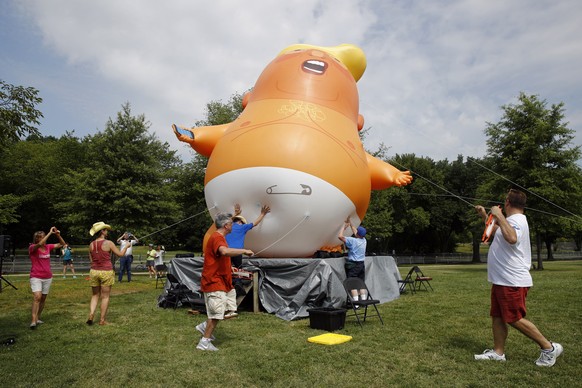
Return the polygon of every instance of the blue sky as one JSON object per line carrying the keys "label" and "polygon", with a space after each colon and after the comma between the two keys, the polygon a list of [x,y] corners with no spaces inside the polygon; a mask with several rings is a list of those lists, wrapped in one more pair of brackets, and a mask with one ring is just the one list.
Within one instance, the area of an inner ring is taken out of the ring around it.
{"label": "blue sky", "polygon": [[365,147],[373,151],[382,143],[389,147],[388,155],[410,153],[435,159],[455,159],[457,155],[482,156],[486,150],[484,130],[486,123],[500,121],[502,105],[514,103],[519,93],[536,94],[551,104],[565,102],[567,125],[577,133],[574,145],[582,144],[582,48],[581,37],[582,2],[575,0],[548,1],[526,0],[498,1],[470,0],[448,1],[343,0],[317,1],[289,0],[284,2],[260,0],[246,2],[217,0],[211,2],[134,0],[0,0],[0,78],[11,84],[36,87],[44,101],[38,108],[45,114],[40,129],[43,134],[59,136],[70,130],[81,137],[104,129],[109,117],[115,118],[123,103],[130,101],[134,115],[144,114],[151,123],[151,130],[187,161],[191,154],[190,148],[175,140],[170,124],[191,125],[203,118],[206,103],[212,100],[227,100],[234,92],[243,92],[252,87],[263,68],[284,48],[297,42],[326,46],[349,43],[359,45],[367,55],[368,67],[359,83],[360,111],[369,130]]}

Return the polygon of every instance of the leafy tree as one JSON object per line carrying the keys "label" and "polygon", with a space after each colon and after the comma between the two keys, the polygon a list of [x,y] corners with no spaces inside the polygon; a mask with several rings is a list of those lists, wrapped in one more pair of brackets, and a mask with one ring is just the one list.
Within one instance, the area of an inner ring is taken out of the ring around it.
{"label": "leafy tree", "polygon": [[[183,211],[184,218],[192,217],[176,227],[178,235],[182,238],[186,248],[194,251],[201,250],[204,234],[213,221],[208,215],[204,195],[204,182],[205,170],[208,161],[205,157],[195,153],[192,161],[184,166],[177,179],[177,200]],[[235,92],[226,103],[219,100],[215,100],[208,103],[205,110],[205,118],[194,123],[196,127],[226,124],[237,119],[243,109],[242,103],[243,95]]]}
{"label": "leafy tree", "polygon": [[393,235],[395,227],[394,223],[392,222],[394,210],[392,203],[392,197],[396,194],[392,191],[388,190],[383,190],[379,191],[372,191],[370,204],[363,223],[369,233],[368,250],[369,253],[373,252],[377,254],[386,254],[390,252],[389,239]]}
{"label": "leafy tree", "polygon": [[[3,172],[0,177],[0,194],[7,195],[12,195],[18,198],[18,202],[11,202],[17,206],[16,210],[20,220],[6,227],[6,233],[12,235],[15,245],[24,246],[30,241],[32,233],[37,230],[48,230],[52,225],[58,224],[59,214],[53,206],[62,198],[60,194],[63,177],[69,169],[76,168],[77,163],[83,164],[80,141],[68,134],[59,139],[52,137],[35,137],[13,143],[5,149],[3,157],[0,161],[0,168]],[[79,150],[71,152],[76,146]]]}
{"label": "leafy tree", "polygon": [[0,149],[1,149],[25,136],[30,135],[38,136],[41,134],[35,126],[40,123],[39,119],[43,116],[41,112],[34,107],[42,102],[42,98],[38,97],[38,90],[31,87],[15,86],[0,80]]}
{"label": "leafy tree", "polygon": [[104,131],[85,138],[86,154],[84,163],[64,176],[61,194],[62,200],[54,206],[60,211],[62,221],[68,225],[72,236],[81,241],[88,239],[88,229],[94,222],[101,221],[109,223],[119,232],[129,230],[139,237],[151,234],[174,222],[179,216],[179,209],[175,201],[175,178],[179,163],[174,151],[170,151],[168,143],[162,143],[153,135],[148,132],[149,124],[144,115],[132,116],[130,104],[125,103],[114,122],[110,117]]}
{"label": "leafy tree", "polygon": [[244,96],[236,91],[225,104],[220,100],[214,100],[207,103],[205,111],[205,118],[196,122],[195,126],[198,127],[203,126],[220,125],[235,121],[243,110],[242,101]]}
{"label": "leafy tree", "polygon": [[0,234],[5,234],[2,226],[18,222],[20,216],[17,212],[18,208],[21,203],[21,199],[16,196],[12,194],[6,195],[0,195]]}
{"label": "leafy tree", "polygon": [[423,225],[417,222],[406,230],[406,235],[397,237],[406,243],[408,249],[415,253],[430,253],[449,252],[453,250],[456,241],[453,237],[453,228],[459,203],[457,199],[448,195],[444,189],[449,186],[447,180],[448,161],[436,162],[429,158],[418,158],[413,155],[405,155],[402,164],[410,168],[415,177],[415,181],[406,188],[411,197],[409,205],[412,211],[409,215],[412,220],[424,220]]}
{"label": "leafy tree", "polygon": [[468,193],[466,182],[463,177],[466,173],[465,165],[463,162],[463,157],[459,156],[455,162],[451,163],[446,160],[435,162],[435,167],[437,171],[441,171],[444,176],[442,182],[436,188],[436,196],[438,203],[434,209],[429,209],[431,216],[431,228],[435,236],[435,241],[438,243],[436,252],[454,252],[457,243],[470,239],[466,229],[468,202],[460,197]]}
{"label": "leafy tree", "polygon": [[473,205],[475,193],[479,180],[479,171],[470,163],[464,161],[460,154],[455,162],[435,161],[429,158],[420,158],[413,155],[397,155],[388,162],[401,169],[409,169],[415,178],[412,184],[405,187],[373,192],[365,222],[370,231],[369,251],[388,252],[394,250],[405,253],[429,253],[452,252],[458,243],[471,241],[472,237],[478,235],[476,246],[476,261],[479,261],[479,246],[482,229],[482,224],[477,225]]}
{"label": "leafy tree", "polygon": [[176,226],[176,232],[181,245],[185,248],[191,251],[196,252],[201,250],[204,235],[212,221],[208,214],[204,194],[204,173],[207,163],[207,159],[201,155],[196,155],[193,160],[182,167],[176,178],[176,200],[180,205],[182,213],[182,222]]}
{"label": "leafy tree", "polygon": [[502,107],[503,116],[498,123],[488,123],[486,130],[488,151],[488,164],[494,166],[489,177],[480,188],[480,193],[496,193],[496,198],[501,201],[510,186],[521,189],[528,194],[528,216],[530,220],[530,228],[534,234],[538,253],[538,269],[544,269],[541,254],[542,241],[546,243],[548,259],[551,259],[551,246],[557,237],[573,230],[572,221],[561,216],[570,216],[575,213],[566,209],[578,210],[582,198],[581,169],[576,163],[580,158],[580,146],[571,146],[575,131],[568,128],[564,120],[564,103],[554,104],[548,108],[546,100],[541,100],[535,95],[530,96],[520,93],[517,104],[509,104]]}
{"label": "leafy tree", "polygon": [[[369,253],[384,254],[388,254],[391,248],[388,243],[390,238],[394,232],[392,220],[394,210],[392,204],[391,198],[394,193],[392,190],[379,190],[372,191],[369,206],[365,218],[362,222],[368,231],[368,240],[367,250]],[[385,159],[388,148],[382,143],[376,152],[366,150],[372,155],[380,159]],[[369,131],[369,128],[365,128],[358,133],[363,143]]]}
{"label": "leafy tree", "polygon": [[482,235],[484,226],[480,218],[476,216],[474,205],[481,201],[476,196],[476,192],[485,171],[478,165],[478,159],[467,158],[466,162],[460,154],[457,159],[449,165],[446,178],[447,186],[451,195],[457,199],[453,224],[455,235],[459,241],[464,241],[471,240],[473,249],[473,262],[480,263],[480,248]]}
{"label": "leafy tree", "polygon": [[[381,197],[388,196],[391,207],[391,218],[383,220],[386,224],[390,224],[391,236],[387,242],[389,248],[388,251],[395,250],[401,253],[415,253],[432,251],[433,240],[424,238],[430,225],[431,220],[429,210],[431,197],[417,197],[410,194],[414,192],[425,192],[430,189],[430,185],[424,180],[420,179],[416,172],[423,172],[424,167],[432,164],[431,160],[418,158],[414,155],[409,154],[401,156],[397,155],[388,162],[398,168],[408,169],[412,172],[415,179],[411,184],[402,188],[392,188],[374,195]],[[374,219],[376,204],[371,206],[372,213],[367,214],[366,218]]]}

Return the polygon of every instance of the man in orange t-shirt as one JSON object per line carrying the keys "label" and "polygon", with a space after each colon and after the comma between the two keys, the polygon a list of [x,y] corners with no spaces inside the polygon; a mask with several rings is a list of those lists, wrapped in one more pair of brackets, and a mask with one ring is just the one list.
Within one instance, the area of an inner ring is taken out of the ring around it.
{"label": "man in orange t-shirt", "polygon": [[206,245],[204,253],[204,261],[201,280],[201,291],[204,292],[204,296],[208,319],[195,327],[203,336],[197,345],[197,349],[214,351],[219,350],[210,342],[215,338],[212,334],[219,321],[225,319],[228,301],[236,299],[236,294],[232,284],[232,278],[231,257],[241,255],[253,256],[253,251],[247,249],[229,248],[226,242],[225,236],[232,231],[232,214],[220,213],[215,217],[215,225],[217,229],[210,237]]}

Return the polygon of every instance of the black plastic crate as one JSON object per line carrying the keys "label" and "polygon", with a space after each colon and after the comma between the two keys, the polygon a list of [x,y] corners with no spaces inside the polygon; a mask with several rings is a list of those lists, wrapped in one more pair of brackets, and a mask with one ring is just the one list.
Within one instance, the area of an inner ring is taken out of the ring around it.
{"label": "black plastic crate", "polygon": [[310,326],[311,328],[329,331],[333,331],[343,329],[345,323],[346,313],[346,309],[340,308],[312,308],[307,310],[309,312]]}

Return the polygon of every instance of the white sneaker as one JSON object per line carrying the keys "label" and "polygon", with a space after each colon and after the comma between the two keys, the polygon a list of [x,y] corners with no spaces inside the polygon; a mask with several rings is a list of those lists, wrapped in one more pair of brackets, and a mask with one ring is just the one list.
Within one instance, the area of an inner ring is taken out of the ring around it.
{"label": "white sneaker", "polygon": [[212,344],[210,339],[202,338],[201,338],[196,348],[200,350],[216,351],[220,350],[217,348]]}
{"label": "white sneaker", "polygon": [[535,364],[538,366],[552,367],[555,363],[557,358],[561,355],[563,351],[563,347],[561,344],[552,342],[553,350],[549,352],[546,352],[542,350],[540,355],[538,359],[536,360]]}
{"label": "white sneaker", "polygon": [[505,362],[506,360],[505,354],[501,355],[497,354],[494,350],[490,349],[486,349],[482,354],[478,354],[474,355],[474,359],[477,360],[485,360],[500,361]]}
{"label": "white sneaker", "polygon": [[[204,336],[206,328],[207,322],[208,321],[205,321],[200,324],[196,326],[196,330],[198,331]],[[211,334],[210,341],[215,340],[215,337],[212,335]]]}
{"label": "white sneaker", "polygon": [[43,324],[45,323],[41,320],[37,320],[36,324],[38,325]]}

